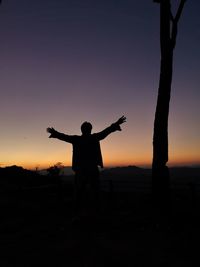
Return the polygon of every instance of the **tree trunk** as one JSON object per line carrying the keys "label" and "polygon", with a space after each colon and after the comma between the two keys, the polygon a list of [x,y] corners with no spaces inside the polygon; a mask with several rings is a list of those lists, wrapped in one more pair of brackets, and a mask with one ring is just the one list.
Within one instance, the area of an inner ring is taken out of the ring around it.
{"label": "tree trunk", "polygon": [[170,204],[170,180],[169,171],[167,166],[168,158],[168,123],[169,109],[171,89],[173,68],[173,52],[176,42],[177,30],[177,26],[185,1],[186,0],[182,0],[179,7],[175,19],[173,16],[171,10],[171,5],[170,0],[153,0],[160,4],[160,44],[161,52],[160,75],[158,94],[154,123],[153,146],[152,178],[153,194],[154,206],[159,207],[159,212],[164,214],[169,210]]}
{"label": "tree trunk", "polygon": [[171,88],[172,77],[172,73],[173,51],[171,48],[170,35],[170,0],[160,3],[160,37],[161,55],[160,76],[157,103],[154,124],[153,147],[153,157],[152,172],[153,192],[155,201],[159,203],[163,205],[168,198],[169,184],[169,174],[168,167],[165,165],[168,161],[168,122],[169,108]]}

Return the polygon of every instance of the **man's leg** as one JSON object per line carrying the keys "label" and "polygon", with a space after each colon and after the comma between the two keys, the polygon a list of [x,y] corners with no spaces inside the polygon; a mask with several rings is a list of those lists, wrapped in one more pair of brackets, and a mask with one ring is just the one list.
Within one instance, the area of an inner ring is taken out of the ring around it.
{"label": "man's leg", "polygon": [[75,190],[74,194],[75,202],[75,212],[76,214],[80,213],[83,207],[84,198],[86,186],[86,183],[84,175],[81,171],[77,171],[75,175]]}
{"label": "man's leg", "polygon": [[100,194],[99,176],[99,172],[98,167],[94,167],[96,168],[93,168],[90,174],[90,178],[91,194],[91,206],[93,210],[95,213],[99,211],[100,205],[99,192]]}

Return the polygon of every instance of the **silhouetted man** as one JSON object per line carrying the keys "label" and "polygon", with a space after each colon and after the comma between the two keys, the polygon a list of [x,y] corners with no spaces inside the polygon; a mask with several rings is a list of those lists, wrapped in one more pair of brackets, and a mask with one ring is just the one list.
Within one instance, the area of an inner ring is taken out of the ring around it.
{"label": "silhouetted man", "polygon": [[47,128],[47,132],[50,133],[49,138],[55,138],[72,144],[73,148],[72,168],[75,173],[75,180],[76,202],[76,210],[78,211],[81,207],[81,203],[83,200],[87,184],[90,186],[92,195],[92,201],[94,201],[94,205],[96,205],[98,201],[99,175],[99,171],[98,166],[103,167],[103,163],[100,146],[100,141],[107,137],[110,134],[116,131],[121,131],[120,125],[126,121],[126,117],[123,116],[114,123],[102,131],[97,133],[92,134],[92,124],[88,122],[84,122],[81,126],[82,135],[68,135],[57,131],[53,128]]}

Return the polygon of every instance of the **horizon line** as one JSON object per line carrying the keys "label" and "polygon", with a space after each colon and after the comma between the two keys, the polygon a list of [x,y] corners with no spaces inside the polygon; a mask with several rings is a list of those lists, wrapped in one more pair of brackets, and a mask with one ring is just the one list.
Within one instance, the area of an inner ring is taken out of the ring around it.
{"label": "horizon line", "polygon": [[[135,167],[145,169],[151,169],[152,167],[152,165],[151,164],[145,165],[136,165],[132,164],[122,165],[118,164],[120,165],[109,165],[105,166],[102,168],[99,169],[101,170],[115,168],[122,168]],[[14,166],[23,168],[24,169],[33,171],[37,170],[38,171],[46,170],[50,167],[53,166],[57,165],[56,164],[46,167],[27,167],[19,165],[14,164],[10,165],[8,165],[0,164],[0,168],[14,167]],[[196,163],[192,164],[191,163],[189,164],[172,164],[168,165],[168,168],[200,168],[200,163],[194,164]],[[70,165],[62,165],[63,168],[67,168],[72,169],[72,166]]]}

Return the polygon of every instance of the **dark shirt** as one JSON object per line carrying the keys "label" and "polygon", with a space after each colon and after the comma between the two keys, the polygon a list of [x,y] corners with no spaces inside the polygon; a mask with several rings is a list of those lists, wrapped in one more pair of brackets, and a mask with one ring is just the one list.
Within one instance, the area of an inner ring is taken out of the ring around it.
{"label": "dark shirt", "polygon": [[113,124],[112,125],[108,127],[102,131],[101,132],[87,135],[83,135],[79,136],[77,135],[67,135],[62,133],[56,132],[52,134],[51,135],[52,138],[56,138],[58,139],[72,144],[73,148],[72,165],[72,169],[75,171],[81,170],[83,168],[91,168],[97,166],[99,166],[103,168],[103,163],[100,145],[100,141],[104,139],[106,137],[111,133],[116,131],[119,129],[119,125]]}

